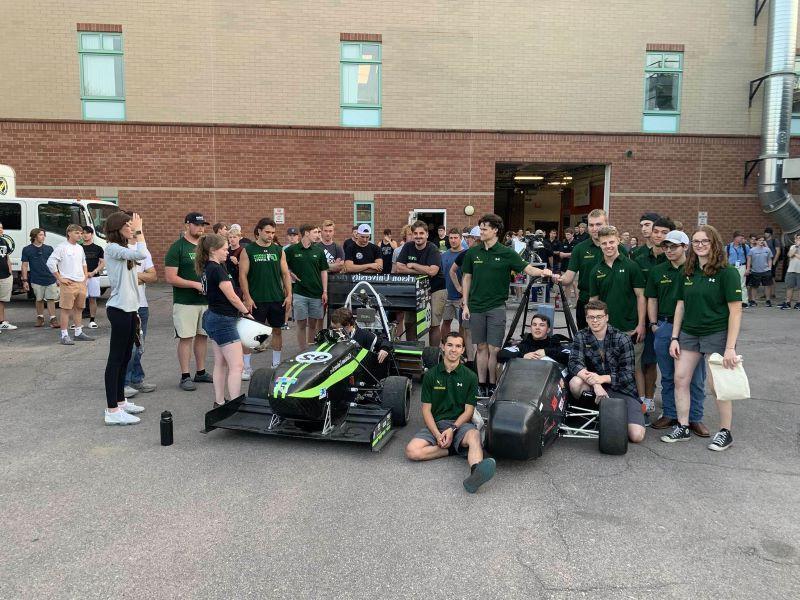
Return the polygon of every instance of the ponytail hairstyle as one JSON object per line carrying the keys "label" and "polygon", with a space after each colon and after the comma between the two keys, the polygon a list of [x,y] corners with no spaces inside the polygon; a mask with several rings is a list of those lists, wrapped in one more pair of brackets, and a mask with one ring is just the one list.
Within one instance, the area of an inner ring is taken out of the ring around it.
{"label": "ponytail hairstyle", "polygon": [[[125,248],[128,247],[129,240],[123,237],[120,230],[131,220],[132,216],[130,213],[123,211],[118,211],[109,215],[104,224],[104,230],[108,244],[115,243]],[[140,264],[132,260],[126,260],[128,270],[132,270],[135,265]]]}
{"label": "ponytail hairstyle", "polygon": [[226,238],[219,234],[212,233],[201,235],[197,244],[195,255],[195,271],[198,276],[202,274],[209,259],[211,252],[222,248],[227,242]]}
{"label": "ponytail hairstyle", "polygon": [[[710,250],[707,262],[702,268],[703,273],[707,276],[714,276],[728,264],[728,259],[723,244],[722,239],[717,229],[710,225],[702,225],[697,228],[690,238],[691,239],[695,233],[702,231],[706,233],[711,243]],[[687,277],[691,277],[699,266],[699,260],[697,255],[694,250],[694,246],[690,243],[684,270]]]}

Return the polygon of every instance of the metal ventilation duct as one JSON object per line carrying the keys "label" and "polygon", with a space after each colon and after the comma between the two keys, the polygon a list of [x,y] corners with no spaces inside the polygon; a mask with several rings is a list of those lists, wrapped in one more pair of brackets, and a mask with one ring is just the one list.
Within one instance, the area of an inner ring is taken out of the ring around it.
{"label": "metal ventilation duct", "polygon": [[761,147],[758,192],[763,211],[778,224],[787,236],[800,231],[800,207],[788,190],[782,176],[782,161],[789,156],[793,88],[795,80],[794,68],[798,13],[798,0],[770,0],[769,23],[765,71],[763,112],[762,119],[762,143]]}

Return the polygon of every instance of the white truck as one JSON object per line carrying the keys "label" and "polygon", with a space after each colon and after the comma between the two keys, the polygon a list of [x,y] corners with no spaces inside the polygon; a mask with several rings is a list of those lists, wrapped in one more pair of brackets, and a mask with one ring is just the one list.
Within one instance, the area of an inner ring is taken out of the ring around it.
{"label": "white truck", "polygon": [[[14,278],[14,293],[21,292],[20,278],[22,249],[30,243],[30,231],[34,228],[42,228],[47,232],[46,244],[54,247],[66,240],[65,235],[67,226],[73,223],[92,226],[96,230],[95,243],[104,247],[106,243],[103,228],[106,218],[111,214],[119,210],[118,206],[111,202],[95,200],[14,197],[10,197],[0,194],[0,222],[3,226],[4,232],[3,236],[11,247],[12,274]],[[100,276],[100,285],[103,290],[110,284],[104,270]]]}

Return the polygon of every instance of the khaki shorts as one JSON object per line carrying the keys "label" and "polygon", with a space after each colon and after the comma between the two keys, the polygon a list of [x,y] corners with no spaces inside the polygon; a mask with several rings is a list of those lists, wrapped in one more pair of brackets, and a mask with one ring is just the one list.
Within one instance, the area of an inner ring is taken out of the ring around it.
{"label": "khaki shorts", "polygon": [[450,321],[455,320],[459,320],[461,305],[461,300],[452,300],[448,298],[445,303],[442,318],[444,320]]}
{"label": "khaki shorts", "polygon": [[10,302],[11,298],[12,291],[13,285],[13,276],[8,277],[0,280],[0,302]]}
{"label": "khaki shorts", "polygon": [[31,286],[36,301],[47,301],[58,300],[60,295],[59,288],[55,283],[48,285],[41,285],[32,283]]}
{"label": "khaki shorts", "polygon": [[176,337],[184,339],[188,338],[192,338],[198,335],[205,336],[207,335],[202,326],[202,321],[203,315],[208,308],[206,304],[199,305],[173,304],[173,321]]}
{"label": "khaki shorts", "polygon": [[445,307],[447,296],[446,288],[435,292],[431,296],[431,327],[438,327],[441,323]]}
{"label": "khaki shorts", "polygon": [[[644,340],[634,344],[635,369],[639,372],[642,368],[642,360],[644,352],[645,343]],[[633,331],[627,332],[627,335],[632,336],[635,330],[631,330]]]}
{"label": "khaki shorts", "polygon": [[87,289],[86,282],[77,282],[70,280],[66,280],[60,286],[60,296],[59,305],[61,309],[70,310],[82,310],[85,306],[87,294]]}

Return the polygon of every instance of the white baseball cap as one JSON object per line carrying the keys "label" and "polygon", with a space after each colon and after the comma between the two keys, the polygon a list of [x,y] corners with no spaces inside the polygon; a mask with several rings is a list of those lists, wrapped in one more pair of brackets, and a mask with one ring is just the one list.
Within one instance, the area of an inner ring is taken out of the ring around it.
{"label": "white baseball cap", "polygon": [[689,246],[690,241],[686,233],[677,230],[673,230],[667,234],[661,244],[668,243],[672,243],[670,244]]}
{"label": "white baseball cap", "polygon": [[471,230],[469,234],[470,238],[471,237],[479,238],[480,236],[481,231],[479,226],[474,226]]}
{"label": "white baseball cap", "polygon": [[365,224],[360,224],[356,232],[360,235],[370,235],[371,233],[371,229],[369,225]]}

